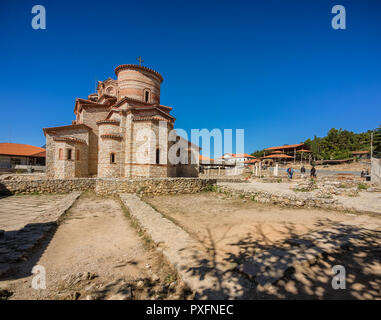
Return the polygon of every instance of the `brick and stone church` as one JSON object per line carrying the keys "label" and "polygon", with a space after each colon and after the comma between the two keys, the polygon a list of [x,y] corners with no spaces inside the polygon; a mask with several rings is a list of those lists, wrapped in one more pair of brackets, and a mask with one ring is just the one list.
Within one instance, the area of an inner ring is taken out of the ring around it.
{"label": "brick and stone church", "polygon": [[[102,82],[98,81],[97,92],[89,95],[87,99],[76,98],[74,112],[76,118],[71,125],[47,128],[43,129],[46,139],[46,167],[47,177],[63,179],[78,177],[112,177],[116,178],[194,176],[198,176],[198,164],[186,162],[172,165],[168,159],[168,152],[171,146],[183,138],[178,137],[174,140],[167,137],[174,126],[175,119],[170,113],[171,107],[160,104],[160,88],[163,78],[158,72],[144,66],[131,64],[119,65],[115,70],[117,79],[108,79]],[[199,157],[199,147],[185,140],[183,151],[198,161]]]}

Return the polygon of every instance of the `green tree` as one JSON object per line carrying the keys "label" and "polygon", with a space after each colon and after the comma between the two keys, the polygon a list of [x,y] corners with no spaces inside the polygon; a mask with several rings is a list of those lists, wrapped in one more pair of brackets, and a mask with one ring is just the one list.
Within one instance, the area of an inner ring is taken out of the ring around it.
{"label": "green tree", "polygon": [[[381,157],[381,124],[375,131],[368,130],[367,132],[357,133],[350,131],[341,129],[331,128],[325,137],[318,137],[316,136],[312,139],[308,139],[303,142],[310,151],[311,149],[313,159],[319,160],[338,159],[347,159],[353,157],[352,153],[353,151],[370,150],[370,145],[371,133],[374,132],[373,147],[373,153],[374,157]],[[256,157],[262,157],[264,153],[264,150],[257,150],[251,154]]]}
{"label": "green tree", "polygon": [[381,158],[381,125],[376,129],[374,130],[373,143],[373,157],[377,158]]}

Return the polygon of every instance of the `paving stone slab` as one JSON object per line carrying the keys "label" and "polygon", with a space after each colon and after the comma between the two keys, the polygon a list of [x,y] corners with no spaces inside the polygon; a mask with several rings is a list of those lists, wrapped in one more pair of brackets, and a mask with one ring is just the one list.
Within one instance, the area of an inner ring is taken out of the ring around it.
{"label": "paving stone slab", "polygon": [[[141,228],[146,231],[155,243],[161,248],[164,255],[175,268],[182,279],[195,293],[197,298],[217,299],[236,298],[242,297],[244,289],[238,279],[225,276],[223,271],[216,268],[203,267],[199,249],[199,245],[189,234],[169,220],[164,217],[150,206],[134,194],[119,194],[120,198],[122,202],[129,211],[130,215],[137,220]],[[219,287],[223,276],[223,288]]]}
{"label": "paving stone slab", "polygon": [[55,201],[47,206],[48,212],[45,211],[43,215],[33,219],[34,222],[27,224],[20,230],[5,231],[3,235],[0,239],[0,277],[6,273],[10,272],[15,263],[19,261],[22,257],[27,257],[29,252],[35,248],[48,234],[52,230],[53,230],[67,210],[69,209],[80,195],[80,192],[74,192],[61,198],[59,204]]}

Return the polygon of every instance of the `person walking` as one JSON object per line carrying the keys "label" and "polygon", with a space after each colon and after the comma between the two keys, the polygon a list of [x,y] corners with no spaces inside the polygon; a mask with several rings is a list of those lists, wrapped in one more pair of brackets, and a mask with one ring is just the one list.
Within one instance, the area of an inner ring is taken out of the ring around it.
{"label": "person walking", "polygon": [[316,169],[313,165],[310,171],[310,177],[313,179],[317,178],[316,177]]}
{"label": "person walking", "polygon": [[305,177],[306,170],[304,166],[305,165],[303,165],[300,170],[301,174],[301,178],[304,179]]}
{"label": "person walking", "polygon": [[294,171],[295,170],[291,167],[290,166],[287,170],[289,180],[290,179],[292,179]]}

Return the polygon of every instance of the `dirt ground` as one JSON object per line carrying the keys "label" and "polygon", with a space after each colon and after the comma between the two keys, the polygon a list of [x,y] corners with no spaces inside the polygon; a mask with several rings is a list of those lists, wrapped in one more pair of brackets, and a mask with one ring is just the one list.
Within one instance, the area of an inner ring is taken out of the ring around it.
{"label": "dirt ground", "polygon": [[[32,257],[18,266],[18,271],[0,283],[0,287],[14,293],[8,299],[84,299],[88,300],[103,299],[164,299],[171,298],[176,299],[185,298],[184,293],[175,273],[162,256],[153,246],[147,237],[134,227],[134,223],[123,210],[119,200],[98,197],[93,194],[86,194],[81,196],[70,210],[63,222],[50,237],[38,252],[34,252]],[[32,288],[32,280],[31,269],[35,264],[43,266],[46,272],[46,289],[36,290]]]}
{"label": "dirt ground", "polygon": [[[277,282],[274,286],[261,287],[253,284],[256,289],[252,291],[251,298],[301,298],[368,299],[381,298],[381,218],[364,215],[345,214],[341,212],[307,209],[283,208],[257,203],[250,200],[232,199],[223,194],[209,192],[200,194],[182,195],[172,195],[149,197],[144,198],[151,206],[184,229],[200,243],[200,249],[209,256],[210,261],[223,267],[227,272],[258,251],[276,247],[287,247],[287,241],[317,231],[326,232],[330,228],[342,225],[353,226],[358,234],[367,234],[363,237],[353,242],[339,253],[326,256],[310,266],[298,270]],[[331,281],[333,276],[332,269],[333,265],[345,265],[347,273],[347,290],[332,290]]]}

